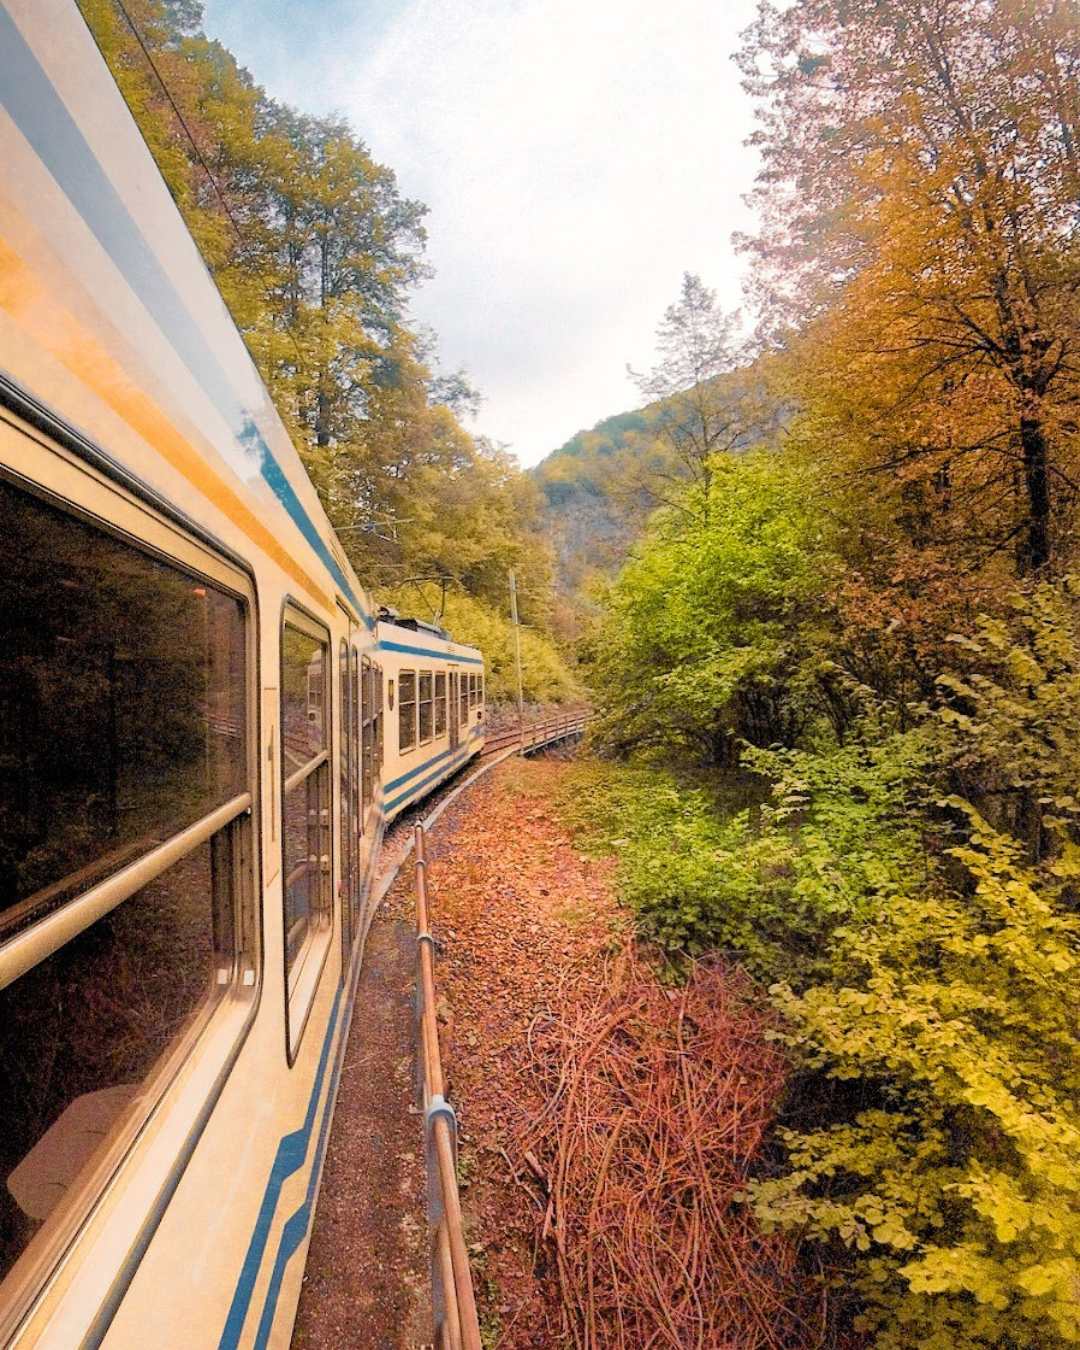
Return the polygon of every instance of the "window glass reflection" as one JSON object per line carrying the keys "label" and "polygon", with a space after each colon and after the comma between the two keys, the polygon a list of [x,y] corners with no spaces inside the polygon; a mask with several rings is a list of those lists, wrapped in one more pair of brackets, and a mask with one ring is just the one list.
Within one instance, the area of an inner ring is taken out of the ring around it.
{"label": "window glass reflection", "polygon": [[157,1063],[188,1029],[210,998],[226,989],[232,971],[234,908],[230,831],[223,832],[188,855],[54,954],[0,991],[0,1099],[3,1103],[3,1128],[0,1132],[0,1280],[68,1194],[74,1194],[90,1159],[106,1144]]}
{"label": "window glass reflection", "polygon": [[433,676],[431,672],[422,672],[419,676],[419,738],[422,743],[431,740],[433,733]]}
{"label": "window glass reflection", "polygon": [[0,480],[0,533],[5,545],[0,595],[0,942],[37,920],[238,794],[246,788],[244,608],[239,601],[205,580],[150,555]]}
{"label": "window glass reflection", "polygon": [[325,654],[322,642],[287,624],[284,629],[282,643],[282,706],[284,777],[288,778],[318,754],[327,745],[325,697]]}
{"label": "window glass reflection", "polygon": [[398,694],[399,702],[399,750],[406,750],[416,743],[416,678],[414,672],[400,672]]}
{"label": "window glass reflection", "polygon": [[446,674],[441,672],[435,674],[434,713],[434,734],[437,738],[443,736],[446,732]]}

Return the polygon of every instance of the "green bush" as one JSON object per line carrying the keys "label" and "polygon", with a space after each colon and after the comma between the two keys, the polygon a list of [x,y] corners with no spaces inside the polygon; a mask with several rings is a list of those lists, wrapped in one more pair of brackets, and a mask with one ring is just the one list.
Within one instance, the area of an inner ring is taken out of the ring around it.
{"label": "green bush", "polygon": [[597,741],[618,752],[645,747],[701,765],[730,764],[740,737],[755,744],[791,743],[820,710],[818,682],[822,660],[822,616],[839,567],[813,473],[781,456],[760,452],[734,458],[716,457],[709,488],[688,491],[680,504],[657,512],[637,555],[599,598],[605,611],[590,644],[590,679],[598,715],[594,730]]}
{"label": "green bush", "polygon": [[971,879],[971,893],[953,894],[936,889],[894,896],[873,922],[835,934],[855,978],[795,991],[785,983],[772,989],[788,1029],[781,1035],[806,1067],[873,1086],[878,1103],[831,1127],[785,1133],[790,1171],[752,1188],[759,1218],[824,1239],[837,1238],[862,1255],[855,1270],[876,1347],[1042,1347],[1080,1342],[1080,1072],[1076,986],[1080,925],[1060,911],[1052,888],[1024,864],[1018,844],[995,832],[973,813],[973,840],[953,852]]}
{"label": "green bush", "polygon": [[618,885],[642,932],[674,957],[719,949],[744,962],[771,990],[794,1068],[779,1152],[748,1197],[762,1221],[847,1254],[861,1328],[881,1350],[1032,1350],[1080,1343],[1080,926],[1076,914],[1080,861],[1080,654],[1073,582],[1043,583],[954,639],[935,703],[900,714],[865,689],[848,691],[859,722],[807,716],[790,748],[739,746],[739,773],[756,775],[764,790],[756,802],[731,769],[686,780],[663,769],[663,754],[683,754],[699,733],[733,736],[742,701],[767,686],[773,712],[813,706],[813,577],[790,552],[795,539],[810,537],[807,519],[774,516],[791,485],[763,463],[728,475],[748,491],[698,537],[689,527],[657,536],[620,582],[597,654],[608,672],[601,743],[647,753],[652,767],[594,771],[570,809],[618,859]]}
{"label": "green bush", "polygon": [[691,787],[657,767],[595,768],[575,774],[570,815],[618,857],[618,887],[643,933],[673,955],[722,950],[743,961],[758,978],[806,980],[829,969],[831,931],[840,924],[875,913],[927,867],[918,820],[910,809],[926,751],[925,736],[913,731],[876,744],[866,736],[819,754],[790,750],[744,750],[744,766],[761,781],[718,796],[707,787]]}

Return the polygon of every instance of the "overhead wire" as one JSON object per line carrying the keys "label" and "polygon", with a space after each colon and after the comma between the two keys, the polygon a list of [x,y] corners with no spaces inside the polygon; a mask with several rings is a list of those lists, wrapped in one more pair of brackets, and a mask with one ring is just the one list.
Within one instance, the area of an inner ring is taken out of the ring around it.
{"label": "overhead wire", "polygon": [[171,92],[138,27],[122,0],[113,1],[126,22],[148,63],[208,179],[240,243],[246,242],[223,191],[200,148],[191,129]]}

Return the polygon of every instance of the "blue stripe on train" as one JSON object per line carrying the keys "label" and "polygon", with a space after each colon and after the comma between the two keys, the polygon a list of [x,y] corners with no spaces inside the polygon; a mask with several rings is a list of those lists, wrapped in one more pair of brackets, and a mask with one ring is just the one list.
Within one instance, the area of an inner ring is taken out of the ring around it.
{"label": "blue stripe on train", "polygon": [[[342,991],[339,986],[333,1005],[308,1106],[302,1126],[280,1140],[245,1258],[219,1343],[219,1350],[231,1350],[238,1345],[269,1236],[280,1194],[285,1181],[303,1167],[306,1156],[338,1016]],[[328,1099],[320,1142],[330,1113]]]}
{"label": "blue stripe on train", "polygon": [[285,1222],[254,1344],[254,1350],[265,1350],[272,1328],[281,1286],[288,1263],[300,1246],[306,1234],[312,1217],[315,1194],[325,1151],[335,1098],[347,1048],[343,1038],[328,1092],[318,1139],[303,1203]]}
{"label": "blue stripe on train", "polygon": [[[315,1192],[321,1172],[333,1107],[348,1045],[347,1037],[343,1035],[339,1044],[334,1071],[324,1105],[318,1141],[303,1203],[289,1218],[284,1225],[256,1335],[255,1346],[264,1348],[272,1330],[281,1286],[288,1263],[304,1239],[312,1218]],[[357,946],[345,986],[349,988],[346,1025],[350,1022],[359,980],[359,950]],[[312,1104],[318,1099],[323,1061],[337,1025],[337,1013],[341,992],[339,988],[325,1037],[320,1066],[320,1074],[312,1093]],[[368,885],[372,885],[374,862],[369,864]],[[238,1337],[246,1318],[242,1316],[235,1331]],[[245,1315],[250,1301],[250,1291],[244,1311]],[[309,1118],[313,1108],[309,1103]],[[234,1347],[235,1339],[227,1344]],[[222,1347],[226,1344],[223,1334]]]}
{"label": "blue stripe on train", "polygon": [[482,658],[460,655],[449,652],[400,643],[383,639],[378,642],[378,649],[429,657],[450,662],[458,662],[479,665],[483,665]]}
{"label": "blue stripe on train", "polygon": [[406,773],[383,785],[384,796],[407,782],[425,770],[433,766],[453,753],[454,747],[450,747],[416,766]]}
{"label": "blue stripe on train", "polygon": [[405,804],[424,789],[440,779],[449,775],[466,758],[480,749],[474,738],[470,738],[458,751],[452,760],[410,787],[396,797],[384,803],[384,811],[388,814]]}
{"label": "blue stripe on train", "polygon": [[[207,347],[198,324],[189,313],[156,256],[9,14],[0,6],[0,101],[194,377],[229,425],[239,445],[256,458],[261,475],[335,581],[354,604],[369,629],[375,624],[331,553],[260,432],[250,412],[245,409]],[[218,295],[227,323],[233,323]]]}

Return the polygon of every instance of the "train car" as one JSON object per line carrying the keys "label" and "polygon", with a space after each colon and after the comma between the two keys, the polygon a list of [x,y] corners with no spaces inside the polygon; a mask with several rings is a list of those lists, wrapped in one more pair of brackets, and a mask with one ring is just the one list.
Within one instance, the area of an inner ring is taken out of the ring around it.
{"label": "train car", "polygon": [[[368,916],[369,885],[385,820],[478,748],[483,702],[481,657],[418,625],[379,624],[206,268],[72,0],[0,0],[0,548],[0,1318],[0,1345],[53,1347],[263,1347],[289,1344]],[[415,745],[403,744],[401,692],[411,684]],[[441,675],[459,713],[437,711]]]}
{"label": "train car", "polygon": [[421,621],[382,614],[377,625],[377,644],[386,678],[388,732],[384,765],[385,818],[389,821],[480,752],[484,744],[484,662],[479,649],[456,643],[444,629]]}

